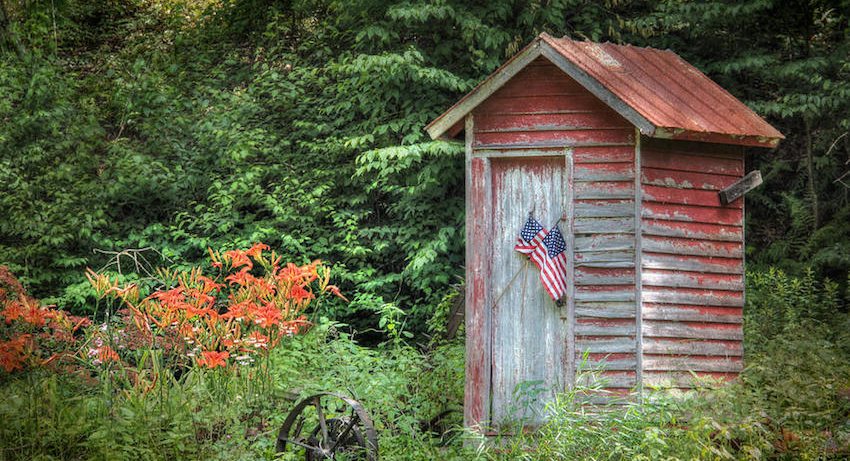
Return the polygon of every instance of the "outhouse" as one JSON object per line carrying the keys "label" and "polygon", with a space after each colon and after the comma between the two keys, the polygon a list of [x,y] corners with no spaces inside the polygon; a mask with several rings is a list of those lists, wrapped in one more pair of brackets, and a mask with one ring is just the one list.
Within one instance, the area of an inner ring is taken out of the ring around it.
{"label": "outhouse", "polygon": [[[744,199],[740,195],[754,175],[745,176],[744,149],[750,147],[774,148],[783,135],[705,75],[671,51],[573,40],[542,34],[426,127],[432,139],[466,139],[466,364],[465,425],[492,428],[515,419],[520,408],[528,425],[544,419],[546,401],[574,384],[583,366],[600,370],[596,377],[613,394],[659,386],[688,388],[696,375],[731,380],[742,370],[742,311],[744,303]],[[568,291],[564,303],[554,303],[513,245],[529,213],[546,226],[559,226],[566,242]]]}

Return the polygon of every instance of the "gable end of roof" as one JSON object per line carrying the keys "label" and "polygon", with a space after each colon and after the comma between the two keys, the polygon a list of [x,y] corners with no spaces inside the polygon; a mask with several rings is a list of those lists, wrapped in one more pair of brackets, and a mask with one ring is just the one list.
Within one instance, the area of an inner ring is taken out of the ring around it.
{"label": "gable end of roof", "polygon": [[464,117],[485,100],[503,86],[512,78],[529,64],[541,55],[541,46],[542,40],[538,37],[501,66],[471,91],[440,116],[428,124],[425,128],[431,138],[436,139],[443,137],[452,127],[462,121]]}
{"label": "gable end of roof", "polygon": [[449,109],[429,124],[426,129],[432,139],[451,138],[463,129],[463,119],[478,106],[538,57],[543,57],[636,127],[643,136],[774,148],[784,136],[735,97],[673,52],[606,43],[580,42],[565,38],[557,39],[543,33],[505,63]]}

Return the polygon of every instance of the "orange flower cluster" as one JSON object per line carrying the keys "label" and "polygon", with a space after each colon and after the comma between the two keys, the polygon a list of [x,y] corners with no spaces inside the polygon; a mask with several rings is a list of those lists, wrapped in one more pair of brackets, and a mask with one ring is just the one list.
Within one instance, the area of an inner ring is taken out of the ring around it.
{"label": "orange flower cluster", "polygon": [[107,276],[89,270],[87,276],[93,287],[103,296],[109,295],[121,300],[127,306],[132,327],[153,345],[171,338],[182,338],[185,357],[193,358],[197,366],[209,368],[225,367],[230,363],[247,364],[253,362],[256,355],[268,353],[284,337],[299,333],[310,326],[304,313],[317,296],[327,292],[342,298],[337,287],[329,284],[330,269],[318,261],[302,266],[290,263],[283,265],[280,258],[264,244],[258,244],[246,250],[234,250],[221,253],[209,251],[213,266],[223,272],[215,279],[205,276],[198,267],[186,272],[161,273],[171,288],[159,290],[141,300],[136,285],[121,287]]}
{"label": "orange flower cluster", "polygon": [[29,366],[55,362],[57,358],[68,355],[76,342],[76,333],[82,328],[91,324],[88,319],[71,315],[52,306],[42,306],[39,301],[27,295],[22,286],[6,267],[0,265],[0,317],[3,321],[4,328],[0,332],[0,367],[8,373],[23,369]]}
{"label": "orange flower cluster", "polygon": [[32,348],[32,336],[28,334],[21,334],[10,340],[0,342],[0,366],[8,373],[24,368],[30,356],[29,352]]}
{"label": "orange flower cluster", "polygon": [[[157,348],[178,359],[178,365],[194,364],[211,369],[236,364],[246,365],[254,362],[256,356],[268,354],[283,338],[302,332],[311,326],[305,315],[306,310],[326,293],[345,299],[336,286],[329,284],[330,270],[318,260],[302,266],[285,263],[264,244],[257,244],[246,250],[233,250],[222,253],[209,251],[213,267],[220,269],[216,278],[207,277],[198,267],[188,271],[159,272],[166,287],[143,298],[136,284],[122,286],[109,276],[88,270],[87,278],[100,296],[118,300],[124,307],[118,329],[114,330],[107,324],[91,329],[91,319],[71,315],[28,296],[8,269],[0,265],[0,368],[9,373],[37,365],[70,363],[69,358],[77,357],[92,365],[121,363],[120,350]],[[78,339],[82,329],[85,342]]]}

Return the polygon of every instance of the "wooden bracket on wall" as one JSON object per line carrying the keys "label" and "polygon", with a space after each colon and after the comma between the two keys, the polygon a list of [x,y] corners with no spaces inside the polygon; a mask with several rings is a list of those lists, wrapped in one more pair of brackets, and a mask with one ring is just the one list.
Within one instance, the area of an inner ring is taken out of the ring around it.
{"label": "wooden bracket on wall", "polygon": [[763,183],[760,170],[754,170],[735,183],[724,189],[719,192],[720,201],[722,205],[726,205],[736,200]]}

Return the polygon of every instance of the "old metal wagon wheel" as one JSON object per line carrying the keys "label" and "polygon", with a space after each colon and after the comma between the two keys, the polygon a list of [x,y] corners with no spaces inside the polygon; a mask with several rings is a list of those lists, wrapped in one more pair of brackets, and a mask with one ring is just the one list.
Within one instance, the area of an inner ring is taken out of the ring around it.
{"label": "old metal wagon wheel", "polygon": [[328,459],[339,460],[355,460],[378,461],[377,434],[371,419],[360,402],[351,398],[332,393],[320,393],[304,399],[293,408],[282,425],[278,435],[276,447],[277,452],[288,452],[303,453],[306,461],[315,461]]}

